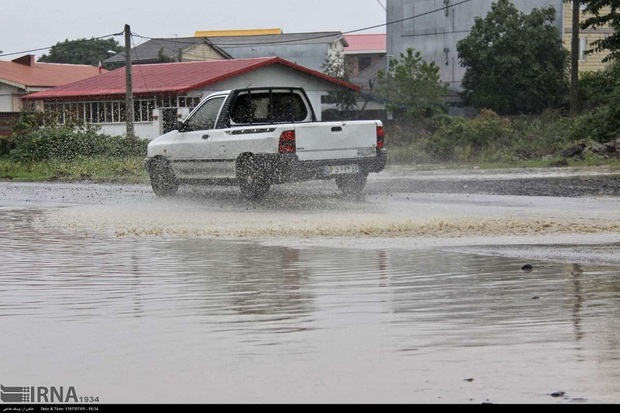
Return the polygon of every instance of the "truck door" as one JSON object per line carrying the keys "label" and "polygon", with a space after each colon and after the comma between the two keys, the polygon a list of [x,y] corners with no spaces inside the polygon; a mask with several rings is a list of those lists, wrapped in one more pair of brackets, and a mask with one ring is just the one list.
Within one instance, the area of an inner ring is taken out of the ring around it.
{"label": "truck door", "polygon": [[175,140],[179,150],[172,148],[169,157],[171,158],[173,168],[179,176],[187,178],[201,178],[212,175],[212,148],[214,135],[220,132],[215,127],[222,105],[225,100],[226,96],[217,96],[207,100],[195,110],[185,122],[183,128],[177,135]]}

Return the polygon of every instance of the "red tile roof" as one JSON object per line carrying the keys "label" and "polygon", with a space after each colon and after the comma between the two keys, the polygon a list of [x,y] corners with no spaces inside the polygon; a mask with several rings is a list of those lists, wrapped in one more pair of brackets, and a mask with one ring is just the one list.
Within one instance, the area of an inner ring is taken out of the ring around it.
{"label": "red tile roof", "polygon": [[348,47],[345,47],[345,53],[385,53],[387,48],[387,38],[385,33],[380,34],[367,34],[345,35],[345,38],[349,45]]}
{"label": "red tile roof", "polygon": [[58,64],[52,63],[42,63],[30,61],[30,56],[25,56],[11,61],[0,61],[0,83],[10,84],[10,85],[23,88],[49,88],[63,85],[98,75],[99,71],[97,67],[86,65]]}
{"label": "red tile roof", "polygon": [[[264,67],[276,64],[283,65],[305,73],[353,90],[360,90],[358,86],[276,57],[264,58],[222,60],[191,62],[132,65],[132,90],[135,95],[170,93],[184,93],[194,90]],[[35,100],[72,98],[83,97],[111,97],[120,95],[124,96],[126,91],[125,68],[120,68],[113,71],[94,77],[48,90],[24,96],[21,98]]]}

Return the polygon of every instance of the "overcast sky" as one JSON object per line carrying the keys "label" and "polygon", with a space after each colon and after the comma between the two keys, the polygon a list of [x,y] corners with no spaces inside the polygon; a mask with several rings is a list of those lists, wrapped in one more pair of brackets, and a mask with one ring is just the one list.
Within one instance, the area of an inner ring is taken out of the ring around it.
{"label": "overcast sky", "polygon": [[[269,28],[280,28],[286,33],[329,31],[347,32],[378,25],[385,25],[386,17],[384,8],[385,0],[201,0],[196,1],[140,0],[0,0],[0,60],[10,60],[29,50],[47,48],[65,40],[88,39],[122,32],[125,24],[129,24],[133,33],[147,37],[192,37],[197,30],[215,30]],[[359,33],[385,33],[384,26]],[[39,56],[48,53],[47,49],[31,53]],[[124,46],[123,36],[117,36],[116,40]],[[134,42],[144,41],[136,38]]]}

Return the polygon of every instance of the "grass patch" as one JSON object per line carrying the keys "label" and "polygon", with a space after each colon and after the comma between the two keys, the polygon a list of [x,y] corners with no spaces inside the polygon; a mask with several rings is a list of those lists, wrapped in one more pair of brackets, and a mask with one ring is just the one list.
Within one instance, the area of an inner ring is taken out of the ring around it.
{"label": "grass patch", "polygon": [[101,156],[87,157],[81,156],[69,161],[56,159],[32,162],[17,161],[5,158],[0,158],[0,180],[31,181],[80,181],[87,180],[96,182],[117,183],[148,183],[148,176],[143,166],[143,157],[136,156],[121,158],[117,157]]}
{"label": "grass patch", "polygon": [[557,156],[542,158],[524,159],[514,156],[504,156],[502,161],[498,161],[496,157],[472,157],[460,160],[439,160],[425,152],[424,148],[414,143],[388,147],[388,165],[397,166],[407,166],[417,170],[456,169],[470,169],[474,167],[482,169],[532,168],[569,167],[573,168],[582,167],[608,166],[613,169],[620,169],[620,158],[606,158],[590,153],[584,153],[582,157],[574,158],[565,158]]}

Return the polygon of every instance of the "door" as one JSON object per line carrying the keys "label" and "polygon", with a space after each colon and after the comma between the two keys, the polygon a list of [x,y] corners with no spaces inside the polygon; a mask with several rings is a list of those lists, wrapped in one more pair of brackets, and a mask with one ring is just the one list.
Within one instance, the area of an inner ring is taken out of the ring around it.
{"label": "door", "polygon": [[176,135],[174,147],[169,150],[169,158],[177,175],[184,178],[194,178],[201,179],[214,177],[213,165],[212,148],[214,136],[223,132],[214,128],[223,103],[226,97],[221,95],[207,100],[190,115],[181,131]]}

